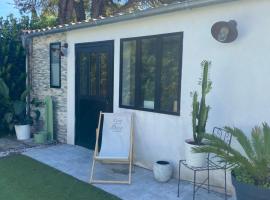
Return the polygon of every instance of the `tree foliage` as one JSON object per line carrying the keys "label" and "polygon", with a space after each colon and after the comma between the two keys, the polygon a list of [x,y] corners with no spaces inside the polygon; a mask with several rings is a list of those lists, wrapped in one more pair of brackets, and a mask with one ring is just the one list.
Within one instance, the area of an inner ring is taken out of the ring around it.
{"label": "tree foliage", "polygon": [[[3,91],[7,91],[8,88],[9,99],[14,100],[20,98],[21,93],[25,90],[26,81],[25,64],[25,51],[22,45],[21,38],[20,39],[21,30],[25,29],[29,29],[31,24],[28,18],[22,18],[21,21],[18,20],[11,15],[5,19],[0,16],[0,79],[6,83],[7,87],[2,84],[0,84],[0,89]],[[4,118],[5,113],[9,110],[8,102],[6,97],[7,92],[1,92],[0,97],[0,131],[6,128],[5,123],[1,123]]]}
{"label": "tree foliage", "polygon": [[[56,19],[58,19],[53,22],[60,24],[69,23],[73,21],[80,21],[84,20],[88,18],[97,18],[100,16],[105,16],[112,15],[119,12],[122,12],[145,9],[145,8],[158,6],[161,4],[167,4],[172,3],[178,0],[14,0],[15,6],[19,9],[22,14],[31,13],[32,19],[33,20]],[[47,24],[45,22],[44,26]]]}

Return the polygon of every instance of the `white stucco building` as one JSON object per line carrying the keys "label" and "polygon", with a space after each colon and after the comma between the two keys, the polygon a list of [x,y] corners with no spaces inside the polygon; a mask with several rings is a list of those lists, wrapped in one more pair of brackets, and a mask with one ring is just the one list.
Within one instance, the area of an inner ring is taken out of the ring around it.
{"label": "white stucco building", "polygon": [[[127,110],[135,112],[135,163],[146,168],[152,169],[153,162],[162,159],[170,161],[174,164],[177,175],[177,161],[184,158],[184,147],[185,139],[192,137],[191,112],[192,99],[189,92],[199,89],[198,80],[201,74],[201,60],[211,60],[210,78],[213,82],[213,88],[207,99],[207,103],[211,106],[207,128],[209,132],[216,126],[221,127],[226,125],[239,127],[249,132],[253,126],[265,121],[270,123],[269,89],[270,83],[270,36],[270,16],[269,12],[270,0],[194,0],[183,3],[174,4],[135,13],[121,15],[37,31],[29,31],[26,35],[32,45],[32,54],[28,58],[29,83],[33,86],[32,97],[42,98],[47,95],[53,95],[56,106],[55,126],[59,141],[91,147],[95,134],[89,134],[83,130],[96,126],[95,115],[96,110],[101,109],[116,112]],[[164,52],[174,49],[171,54],[177,52],[178,57],[167,55],[170,59],[174,59],[175,69],[179,73],[175,79],[170,76],[174,74],[171,70],[165,79],[179,80],[171,91],[179,90],[173,94],[173,101],[164,91],[164,96],[157,91],[157,87],[162,91],[162,73],[164,62],[158,60],[166,56]],[[238,36],[236,40],[230,43],[222,43],[215,40],[211,34],[211,27],[217,22],[235,20],[237,24]],[[152,56],[156,64],[153,68],[162,71],[153,78],[145,77],[149,75],[151,67],[143,68],[145,61],[145,66],[151,66],[152,60],[143,60],[144,56],[148,58]],[[65,49],[64,43],[68,44],[67,53],[59,57],[61,61],[60,66],[57,70],[59,63],[53,53],[56,48]],[[95,70],[101,71],[107,65],[107,71],[97,77]],[[222,176],[215,176],[214,180],[218,184],[222,184]],[[168,97],[169,104],[162,109],[162,101]],[[144,40],[144,36],[154,36],[148,41]],[[174,40],[168,36],[172,33],[176,33]],[[92,70],[84,66],[99,66]],[[177,42],[166,43],[166,38]],[[145,48],[133,47],[145,44]],[[141,65],[139,72],[135,66]],[[156,41],[151,45],[151,39]],[[166,44],[173,45],[166,48]],[[144,94],[145,90],[151,94]],[[140,75],[145,72],[145,76]]]}

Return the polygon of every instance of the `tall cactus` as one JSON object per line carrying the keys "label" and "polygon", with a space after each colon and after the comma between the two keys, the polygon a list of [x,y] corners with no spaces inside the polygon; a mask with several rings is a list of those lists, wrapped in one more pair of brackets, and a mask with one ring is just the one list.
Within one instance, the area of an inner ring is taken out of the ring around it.
{"label": "tall cactus", "polygon": [[209,68],[212,62],[208,61],[203,61],[201,64],[203,71],[202,78],[200,82],[201,88],[202,88],[201,93],[201,99],[199,103],[198,98],[198,93],[196,92],[193,93],[193,101],[192,108],[193,106],[192,117],[193,135],[194,143],[198,145],[202,144],[202,142],[205,132],[208,115],[210,108],[211,107],[206,105],[206,96],[210,91],[212,87],[212,83],[208,78],[209,72]]}
{"label": "tall cactus", "polygon": [[54,135],[53,132],[53,107],[52,98],[49,96],[48,95],[45,99],[45,128],[48,134],[48,140],[51,141],[54,139],[53,136]]}

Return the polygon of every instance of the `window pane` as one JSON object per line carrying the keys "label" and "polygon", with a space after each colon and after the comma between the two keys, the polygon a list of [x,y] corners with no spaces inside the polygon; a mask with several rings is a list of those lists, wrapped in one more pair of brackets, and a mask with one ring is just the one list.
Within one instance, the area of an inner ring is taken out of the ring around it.
{"label": "window pane", "polygon": [[51,79],[51,86],[54,87],[60,87],[60,44],[52,44],[50,50],[51,57],[50,55],[51,61]]}
{"label": "window pane", "polygon": [[145,39],[141,40],[141,102],[140,106],[144,108],[153,109],[154,109],[155,103],[155,83],[156,63],[156,45],[157,39],[153,38],[151,39]]}
{"label": "window pane", "polygon": [[80,90],[80,95],[88,95],[88,76],[87,78],[88,74],[88,63],[89,65],[88,60],[89,54],[85,53],[80,53],[79,57],[80,61],[79,60],[80,64],[80,87],[79,92]]}
{"label": "window pane", "polygon": [[161,73],[161,87],[160,107],[162,111],[175,112],[177,112],[178,108],[178,103],[179,85],[178,87],[179,81],[179,58],[180,54],[179,50],[180,44],[180,37],[178,36],[171,36],[169,37],[164,37],[163,40],[162,58]]}
{"label": "window pane", "polygon": [[90,56],[90,89],[89,93],[90,91],[90,96],[95,96],[96,94],[96,89],[97,85],[96,80],[97,82],[96,78],[97,64],[97,54],[95,53],[91,53]]}
{"label": "window pane", "polygon": [[133,39],[128,39],[122,40],[122,50],[121,71],[122,75],[121,80],[121,106],[129,106],[132,108],[140,110],[149,110],[162,113],[178,114],[180,110],[179,106],[180,104],[180,79],[182,42],[182,33],[176,34],[168,34],[144,37]]}
{"label": "window pane", "polygon": [[107,91],[108,75],[108,54],[106,53],[101,53],[100,56],[100,96],[106,97],[105,96],[107,95]]}
{"label": "window pane", "polygon": [[130,106],[134,106],[135,104],[135,74],[136,54],[136,42],[137,41],[133,40],[131,41],[127,41],[123,42],[123,49],[122,56],[123,54],[122,67],[122,105]]}

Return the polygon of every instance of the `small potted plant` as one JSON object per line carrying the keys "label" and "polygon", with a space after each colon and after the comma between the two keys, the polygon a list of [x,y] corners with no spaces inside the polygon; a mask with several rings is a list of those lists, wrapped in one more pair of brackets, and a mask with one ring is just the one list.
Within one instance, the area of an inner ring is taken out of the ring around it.
{"label": "small potted plant", "polygon": [[27,106],[26,102],[21,99],[22,100],[17,100],[13,102],[14,113],[13,117],[13,121],[17,138],[19,140],[25,140],[30,139],[30,135],[31,131],[30,132],[30,127],[33,123],[33,120],[29,112],[26,111],[27,109],[26,105]]}
{"label": "small potted plant", "polygon": [[190,166],[200,167],[204,166],[206,163],[207,154],[204,153],[198,154],[193,153],[192,148],[203,145],[203,140],[205,132],[208,115],[210,108],[211,107],[206,105],[206,95],[210,92],[212,84],[212,82],[208,79],[209,73],[209,68],[212,62],[208,61],[203,61],[201,64],[203,70],[202,77],[199,84],[201,85],[201,98],[199,103],[198,99],[199,97],[198,92],[193,92],[192,115],[193,138],[194,139],[187,139],[185,142],[185,152],[186,160],[187,164],[192,165]]}
{"label": "small potted plant", "polygon": [[11,100],[10,96],[9,95],[9,89],[5,82],[1,79],[0,80],[0,93],[3,99],[7,102],[8,102],[8,111],[4,116],[4,121],[9,125],[9,129],[12,130],[14,126],[15,128],[16,135],[18,140],[25,140],[30,138],[30,125],[31,125],[33,121],[30,115],[27,111],[27,106],[26,97],[28,94],[30,90],[26,89],[21,95],[19,100]]}
{"label": "small potted plant", "polygon": [[213,135],[206,134],[205,137],[207,144],[200,147],[194,148],[194,152],[201,153],[212,153],[216,155],[220,158],[220,162],[226,162],[232,170],[232,182],[235,188],[236,194],[238,200],[268,200],[270,196],[270,128],[267,123],[263,123],[261,127],[257,126],[253,128],[251,134],[251,138],[247,137],[243,131],[237,128],[224,127],[226,131],[232,134],[232,135],[237,141],[239,145],[238,149],[233,148],[221,139]]}

